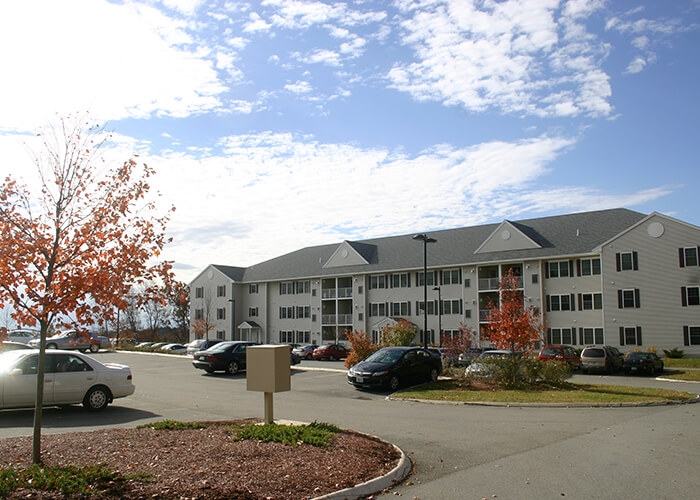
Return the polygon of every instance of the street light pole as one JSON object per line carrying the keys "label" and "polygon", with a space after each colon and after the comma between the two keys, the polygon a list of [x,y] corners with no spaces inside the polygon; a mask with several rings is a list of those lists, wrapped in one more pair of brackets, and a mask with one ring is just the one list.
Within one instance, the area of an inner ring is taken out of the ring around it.
{"label": "street light pole", "polygon": [[430,238],[427,234],[423,233],[424,234],[417,234],[413,236],[413,240],[418,240],[423,242],[423,268],[424,302],[424,328],[423,339],[424,348],[428,348],[428,334],[427,289],[427,244],[437,242],[435,238]]}
{"label": "street light pole", "polygon": [[442,310],[441,293],[441,289],[438,285],[432,289],[438,292],[438,327],[439,343],[439,347],[442,347],[442,327],[441,320]]}

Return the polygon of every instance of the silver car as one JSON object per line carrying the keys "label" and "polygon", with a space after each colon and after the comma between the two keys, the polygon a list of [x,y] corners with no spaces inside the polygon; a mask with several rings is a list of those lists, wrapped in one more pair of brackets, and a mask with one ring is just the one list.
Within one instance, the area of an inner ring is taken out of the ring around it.
{"label": "silver car", "polygon": [[[46,338],[46,349],[64,349],[68,350],[75,349],[85,352],[89,350],[91,352],[97,352],[102,348],[107,349],[111,348],[111,341],[106,337],[75,330],[66,330],[50,337]],[[36,348],[40,347],[40,339],[36,338],[29,342],[30,346]]]}
{"label": "silver car", "polygon": [[622,369],[623,363],[623,356],[617,348],[605,345],[603,346],[589,346],[583,349],[581,353],[581,369],[584,374],[594,371],[599,371],[611,374]]}
{"label": "silver car", "polygon": [[[132,378],[132,372],[128,366],[114,363],[102,363],[84,354],[74,351],[53,350],[45,352],[44,406],[50,406],[82,403],[85,408],[91,411],[100,411],[115,399],[128,396],[134,393],[135,389]],[[0,353],[0,409],[19,408],[26,408],[35,406],[39,351],[35,349],[23,349]]]}

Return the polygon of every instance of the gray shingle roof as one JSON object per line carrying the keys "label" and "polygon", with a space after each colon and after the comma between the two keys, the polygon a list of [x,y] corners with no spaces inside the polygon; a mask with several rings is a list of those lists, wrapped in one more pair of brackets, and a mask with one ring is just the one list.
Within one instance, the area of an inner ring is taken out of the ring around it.
{"label": "gray shingle roof", "polygon": [[[533,249],[519,249],[494,252],[474,253],[496,230],[500,224],[491,224],[430,232],[429,236],[438,241],[428,244],[428,267],[445,267],[493,262],[562,257],[590,254],[601,244],[621,233],[644,218],[645,214],[625,209],[612,209],[509,222],[541,247]],[[413,234],[371,239],[348,243],[370,263],[362,265],[323,268],[325,264],[341,243],[336,243],[305,248],[256,264],[245,269],[227,266],[215,266],[236,281],[256,282],[329,276],[363,273],[380,273],[384,272],[421,269],[423,265],[422,242],[412,240]]]}

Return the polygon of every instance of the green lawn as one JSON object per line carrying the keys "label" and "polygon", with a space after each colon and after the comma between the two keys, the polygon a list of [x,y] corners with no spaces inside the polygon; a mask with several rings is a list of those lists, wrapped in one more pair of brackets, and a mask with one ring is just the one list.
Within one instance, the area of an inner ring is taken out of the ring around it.
{"label": "green lawn", "polygon": [[665,357],[663,359],[665,367],[672,368],[700,368],[700,358],[671,358]]}
{"label": "green lawn", "polygon": [[586,403],[590,404],[641,403],[671,401],[685,401],[697,398],[696,394],[672,390],[599,384],[563,384],[558,388],[543,388],[524,390],[477,390],[466,387],[455,381],[447,380],[427,384],[395,393],[393,397],[398,398],[461,402],[535,403]]}

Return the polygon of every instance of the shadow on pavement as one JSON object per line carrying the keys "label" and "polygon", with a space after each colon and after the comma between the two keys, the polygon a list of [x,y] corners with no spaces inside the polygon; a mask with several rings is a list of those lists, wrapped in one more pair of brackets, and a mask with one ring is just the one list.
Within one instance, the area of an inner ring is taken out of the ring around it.
{"label": "shadow on pavement", "polygon": [[[106,426],[112,426],[159,417],[160,415],[138,409],[120,406],[110,406],[101,412],[89,412],[79,405],[60,407],[47,407],[42,410],[42,429],[52,429]],[[20,410],[4,410],[0,412],[0,421],[3,428],[33,428],[34,409],[22,409]]]}

